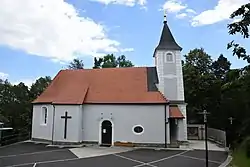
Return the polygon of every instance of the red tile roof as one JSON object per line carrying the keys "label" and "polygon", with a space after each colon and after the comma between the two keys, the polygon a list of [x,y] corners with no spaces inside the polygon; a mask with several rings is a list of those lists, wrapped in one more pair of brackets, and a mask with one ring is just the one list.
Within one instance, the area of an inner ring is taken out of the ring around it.
{"label": "red tile roof", "polygon": [[184,116],[183,115],[178,107],[179,106],[170,106],[169,108],[170,118],[184,118]]}
{"label": "red tile roof", "polygon": [[130,68],[115,68],[93,69],[69,70],[61,70],[53,80],[51,84],[48,87],[33,103],[43,103],[66,104],[72,104],[95,103],[166,103],[167,101],[162,94],[158,91],[148,91],[147,84],[147,67],[132,67]]}

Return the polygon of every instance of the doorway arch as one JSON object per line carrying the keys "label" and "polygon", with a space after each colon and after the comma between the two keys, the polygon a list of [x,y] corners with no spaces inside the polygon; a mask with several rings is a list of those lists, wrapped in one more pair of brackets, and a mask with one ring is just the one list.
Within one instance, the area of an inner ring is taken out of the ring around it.
{"label": "doorway arch", "polygon": [[103,122],[102,120],[101,127],[101,146],[111,146],[112,144],[112,132],[113,134],[112,130],[113,132],[112,126],[112,122],[108,120],[104,120]]}

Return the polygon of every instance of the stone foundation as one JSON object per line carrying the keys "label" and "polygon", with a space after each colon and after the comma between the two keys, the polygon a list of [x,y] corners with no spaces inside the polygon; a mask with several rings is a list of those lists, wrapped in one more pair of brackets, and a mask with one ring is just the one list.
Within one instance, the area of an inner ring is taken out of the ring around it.
{"label": "stone foundation", "polygon": [[55,145],[79,145],[84,143],[78,142],[68,142],[54,141],[53,142],[50,140],[43,139],[37,138],[32,138],[31,141],[45,143]]}
{"label": "stone foundation", "polygon": [[31,141],[36,142],[38,142],[50,144],[53,142],[50,140],[43,139],[37,138],[31,138]]}
{"label": "stone foundation", "polygon": [[[114,146],[118,146],[133,147],[150,147],[165,148],[165,143],[140,143],[124,142],[120,142],[118,141],[114,143]],[[167,148],[179,148],[179,144],[167,144],[167,146],[166,144]]]}
{"label": "stone foundation", "polygon": [[[69,146],[80,145],[98,145],[100,144],[96,141],[91,141],[73,142],[68,142],[54,141],[42,139],[36,138],[32,138],[31,141],[40,142],[55,145],[65,145]],[[165,143],[140,143],[124,142],[116,141],[115,143],[114,141],[114,146],[129,147],[150,147],[165,148]],[[177,143],[167,144],[167,148],[179,148],[179,145],[182,144],[182,145],[186,143],[187,142],[179,142]]]}

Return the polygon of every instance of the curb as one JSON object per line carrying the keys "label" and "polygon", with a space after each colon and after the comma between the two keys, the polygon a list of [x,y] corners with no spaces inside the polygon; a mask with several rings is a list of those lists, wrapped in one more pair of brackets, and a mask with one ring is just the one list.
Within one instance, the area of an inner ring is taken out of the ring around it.
{"label": "curb", "polygon": [[189,148],[168,148],[154,147],[134,147],[132,148],[139,149],[144,149],[159,150],[170,150],[177,151],[175,150],[179,151],[177,150],[184,151],[190,150],[190,151],[195,149]]}
{"label": "curb", "polygon": [[85,145],[50,145],[52,144],[45,146],[47,147],[52,147],[65,148],[78,148],[85,147]]}
{"label": "curb", "polygon": [[230,164],[233,158],[232,156],[228,155],[227,159],[218,167],[229,167]]}

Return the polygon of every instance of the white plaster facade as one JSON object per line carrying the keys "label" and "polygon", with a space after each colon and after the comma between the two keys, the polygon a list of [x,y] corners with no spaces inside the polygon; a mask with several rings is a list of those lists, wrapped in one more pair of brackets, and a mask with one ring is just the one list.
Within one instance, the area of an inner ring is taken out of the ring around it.
{"label": "white plaster facade", "polygon": [[[87,104],[83,105],[53,105],[34,105],[33,112],[32,137],[33,139],[37,139],[58,142],[95,142],[101,144],[101,124],[103,120],[110,120],[112,124],[112,144],[117,141],[124,142],[123,141],[137,143],[164,144],[166,139],[167,144],[170,144],[169,124],[167,124],[165,132],[165,110],[166,112],[166,120],[168,120],[169,114],[169,107],[164,105],[108,105]],[[67,131],[67,138],[64,140],[64,119],[60,118],[65,114],[65,110],[72,118],[68,120]],[[48,117],[46,125],[40,123],[43,116],[41,111],[44,106],[48,107]],[[144,128],[143,133],[138,135],[133,132],[133,127],[136,125],[140,125]]]}
{"label": "white plaster facade", "polygon": [[[50,105],[52,104],[44,105],[37,105],[37,104],[33,106],[33,111],[32,132],[32,138],[50,141],[65,142],[77,142],[81,141],[81,137],[82,137],[81,133],[82,121],[82,106],[80,105]],[[64,115],[66,111],[69,113],[67,114],[73,118],[69,119],[68,118],[67,133],[67,137],[68,138],[64,139],[64,127],[65,123],[61,116],[65,116]],[[48,107],[47,124],[43,124],[42,122],[44,116],[42,114],[42,107]]]}

